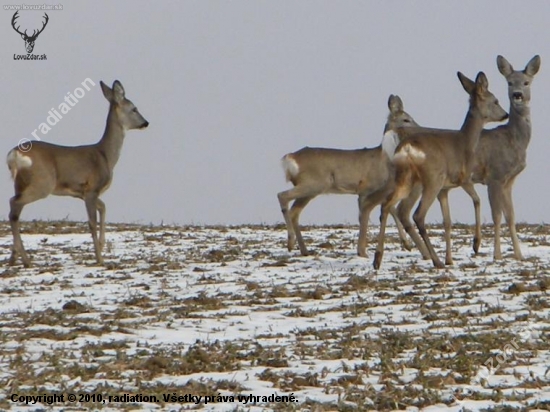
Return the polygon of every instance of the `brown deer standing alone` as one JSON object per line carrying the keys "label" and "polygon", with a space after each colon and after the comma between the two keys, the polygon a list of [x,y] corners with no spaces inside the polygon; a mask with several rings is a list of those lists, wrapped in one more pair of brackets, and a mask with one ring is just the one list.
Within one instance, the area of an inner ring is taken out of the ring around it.
{"label": "brown deer standing alone", "polygon": [[[7,163],[14,181],[15,195],[10,200],[10,212],[9,216],[14,242],[9,264],[14,265],[19,254],[25,267],[30,267],[30,260],[25,250],[21,239],[19,218],[24,206],[49,195],[70,196],[84,200],[87,211],[90,230],[92,235],[97,263],[104,264],[101,252],[105,243],[105,205],[99,196],[108,189],[112,181],[114,168],[119,158],[126,130],[146,128],[149,124],[130,100],[126,99],[123,86],[119,81],[115,81],[111,89],[101,81],[103,94],[110,104],[105,131],[100,141],[96,144],[71,147],[57,145],[40,141],[32,142],[31,150],[23,151],[17,146],[7,154]],[[97,232],[97,216],[99,212],[99,238]]]}

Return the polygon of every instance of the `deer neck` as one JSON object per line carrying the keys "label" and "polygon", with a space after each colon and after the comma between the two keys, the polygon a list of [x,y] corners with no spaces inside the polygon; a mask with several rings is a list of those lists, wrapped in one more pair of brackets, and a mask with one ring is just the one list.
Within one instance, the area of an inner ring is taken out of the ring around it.
{"label": "deer neck", "polygon": [[483,120],[481,116],[477,111],[470,107],[460,131],[464,134],[466,153],[471,153],[475,152],[484,124]]}
{"label": "deer neck", "polygon": [[120,156],[125,134],[125,130],[114,107],[111,107],[108,115],[105,131],[101,139],[98,144],[100,151],[105,155],[110,169],[113,170]]}
{"label": "deer neck", "polygon": [[531,125],[530,108],[527,104],[519,107],[512,104],[511,103],[509,113],[509,121],[507,126],[511,136],[518,144],[527,149],[531,135]]}

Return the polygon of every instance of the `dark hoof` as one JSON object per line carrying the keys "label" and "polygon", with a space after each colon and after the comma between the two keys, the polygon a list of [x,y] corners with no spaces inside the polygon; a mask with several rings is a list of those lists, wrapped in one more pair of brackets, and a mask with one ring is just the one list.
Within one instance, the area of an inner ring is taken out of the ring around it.
{"label": "dark hoof", "polygon": [[478,237],[474,237],[473,242],[473,249],[475,254],[477,255],[479,253],[479,249],[480,247],[481,241]]}
{"label": "dark hoof", "polygon": [[374,256],[373,266],[375,270],[378,270],[380,268],[382,257],[382,255],[379,251],[375,252],[375,258]]}
{"label": "dark hoof", "polygon": [[440,261],[433,261],[434,267],[438,269],[444,269],[445,267],[445,265]]}

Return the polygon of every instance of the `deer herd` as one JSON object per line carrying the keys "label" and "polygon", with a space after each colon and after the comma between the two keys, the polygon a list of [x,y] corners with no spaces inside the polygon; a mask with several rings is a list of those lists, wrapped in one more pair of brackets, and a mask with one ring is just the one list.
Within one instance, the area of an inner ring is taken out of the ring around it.
{"label": "deer herd", "polygon": [[[409,248],[403,229],[410,236],[424,259],[431,259],[436,268],[444,268],[443,264],[435,252],[425,227],[425,216],[437,197],[441,207],[445,232],[446,253],[445,264],[453,264],[451,252],[451,222],[448,197],[449,189],[462,187],[473,200],[475,212],[475,234],[473,244],[474,253],[478,253],[481,242],[481,224],[480,201],[473,184],[480,183],[487,185],[494,226],[494,260],[501,259],[500,228],[503,213],[509,226],[515,258],[521,260],[522,256],[516,231],[512,192],[515,177],[526,167],[526,152],[531,134],[530,106],[531,82],[541,66],[538,54],[530,60],[524,70],[517,70],[502,56],[497,57],[498,71],[507,79],[510,110],[509,116],[488,88],[488,81],[484,73],[479,72],[474,82],[459,72],[458,77],[469,98],[469,107],[461,130],[446,130],[421,127],[404,110],[401,98],[391,95],[388,104],[390,110],[381,145],[372,149],[344,150],[306,147],[282,157],[282,164],[287,178],[295,187],[277,194],[288,231],[288,251],[293,250],[296,240],[303,256],[308,254],[299,226],[299,214],[313,198],[323,193],[354,194],[359,198],[359,236],[357,251],[360,256],[366,256],[367,225],[371,209],[381,204],[380,227],[373,266],[376,270],[380,267],[384,250],[385,229],[388,213],[392,214],[404,247]],[[501,121],[507,118],[509,122],[494,129],[484,130],[486,123]],[[410,221],[410,212],[420,197],[420,201],[413,215],[418,234]]]}
{"label": "deer herd", "polygon": [[[350,150],[305,147],[281,158],[287,180],[294,184],[291,189],[278,193],[278,198],[288,233],[287,247],[291,252],[297,243],[302,256],[309,254],[299,226],[299,216],[310,201],[321,194],[353,194],[358,196],[359,216],[359,237],[356,250],[359,256],[366,257],[368,220],[373,207],[381,206],[380,225],[373,265],[376,270],[382,263],[387,217],[391,213],[404,248],[412,249],[408,234],[424,259],[431,259],[437,269],[453,264],[451,249],[451,221],[448,197],[449,189],[462,187],[473,201],[475,213],[474,253],[478,253],[481,242],[481,223],[480,200],[474,187],[475,182],[486,185],[494,224],[494,260],[501,259],[500,228],[503,213],[509,227],[515,258],[521,260],[522,255],[516,231],[512,191],[515,179],[526,166],[526,152],[531,136],[530,103],[532,81],[541,66],[538,54],[531,59],[523,70],[517,70],[502,56],[497,57],[498,70],[507,81],[510,109],[508,114],[489,90],[487,77],[480,71],[474,81],[459,72],[458,78],[469,97],[469,106],[460,131],[421,127],[404,109],[402,99],[392,94],[388,102],[389,112],[381,145],[373,148]],[[110,88],[101,81],[102,92],[110,104],[104,135],[97,144],[72,147],[62,146],[40,141],[32,142],[32,148],[15,147],[7,154],[7,163],[14,182],[15,195],[11,198],[9,218],[13,237],[13,246],[9,264],[15,264],[19,255],[24,266],[29,267],[31,262],[21,240],[19,219],[24,206],[51,194],[80,198],[85,202],[97,263],[103,265],[102,250],[105,244],[105,205],[99,197],[111,184],[114,168],[119,158],[126,130],[146,128],[149,124],[131,101],[126,98],[122,84],[116,80]],[[426,229],[425,220],[427,212],[437,198],[441,207],[446,246],[445,265],[437,256]],[[507,123],[493,129],[483,129],[486,124],[507,119]],[[417,231],[411,222],[410,213],[419,199],[418,205],[413,215]]]}

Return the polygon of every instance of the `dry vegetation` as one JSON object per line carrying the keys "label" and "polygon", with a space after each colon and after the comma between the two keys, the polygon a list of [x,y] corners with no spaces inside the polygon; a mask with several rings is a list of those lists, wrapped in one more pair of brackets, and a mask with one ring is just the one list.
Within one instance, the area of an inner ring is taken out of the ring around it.
{"label": "dry vegetation", "polygon": [[[98,402],[33,406],[34,410],[178,410],[188,409],[358,411],[433,407],[442,410],[528,411],[550,409],[550,227],[520,225],[519,230],[527,261],[492,263],[490,246],[491,228],[486,228],[481,256],[470,256],[471,227],[459,225],[454,231],[455,267],[437,271],[415,253],[400,250],[394,233],[389,231],[388,254],[381,271],[371,271],[371,261],[355,257],[356,227],[308,227],[304,232],[315,255],[305,258],[285,250],[286,233],[282,226],[193,227],[109,225],[105,268],[94,266],[93,248],[85,223],[61,222],[30,222],[23,224],[23,238],[34,261],[33,269],[4,266],[0,273],[0,410],[24,409],[24,404],[9,401],[11,394],[34,395],[54,392],[157,395],[176,393],[180,395],[295,394],[297,403],[219,404]],[[0,226],[0,246],[7,261],[11,239],[6,222]]]}

